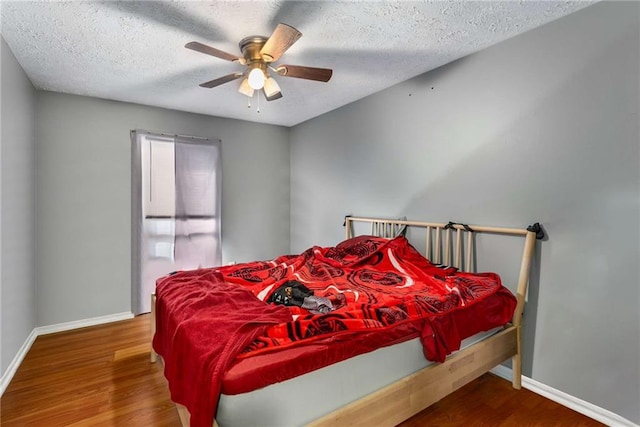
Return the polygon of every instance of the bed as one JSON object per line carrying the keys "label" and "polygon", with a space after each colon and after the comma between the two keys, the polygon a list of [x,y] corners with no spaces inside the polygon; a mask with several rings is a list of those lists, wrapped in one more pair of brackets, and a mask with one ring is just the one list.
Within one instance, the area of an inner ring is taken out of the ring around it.
{"label": "bed", "polygon": [[[347,216],[345,220],[346,239],[333,247],[313,247],[300,254],[282,256],[272,260],[177,273],[159,279],[152,299],[153,361],[162,356],[172,399],[176,403],[183,425],[202,426],[219,425],[396,425],[508,359],[512,358],[513,388],[520,388],[522,315],[536,241],[544,235],[538,223],[523,229]],[[525,238],[515,296],[501,283],[499,274],[474,271],[476,236],[481,233]],[[425,250],[421,255],[406,237],[421,236]]]}

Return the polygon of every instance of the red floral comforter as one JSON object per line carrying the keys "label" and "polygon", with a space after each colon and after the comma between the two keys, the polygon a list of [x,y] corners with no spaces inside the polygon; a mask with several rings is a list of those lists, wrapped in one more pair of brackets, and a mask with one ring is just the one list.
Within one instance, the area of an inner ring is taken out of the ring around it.
{"label": "red floral comforter", "polygon": [[[153,346],[161,356],[184,363],[200,363],[200,368],[188,368],[194,378],[186,378],[189,372],[179,374],[167,372],[185,367],[164,365],[174,400],[188,407],[192,415],[192,426],[203,420],[203,425],[211,425],[219,392],[222,372],[235,360],[326,340],[331,337],[343,337],[386,330],[407,323],[418,324],[426,358],[442,362],[448,354],[459,348],[461,340],[478,332],[505,324],[511,319],[517,301],[503,285],[494,273],[470,274],[432,264],[417,252],[403,236],[390,240],[368,236],[361,236],[328,248],[314,247],[297,256],[282,256],[271,261],[249,263],[195,272],[181,272],[158,280],[157,287],[158,310],[157,331]],[[309,291],[303,305],[275,305],[266,302],[288,287]],[[205,393],[200,389],[194,397],[202,403],[196,406],[185,398],[186,393],[173,390],[204,382],[214,382]],[[207,400],[213,408],[204,418],[193,413],[201,410]],[[488,315],[477,316],[477,310],[468,310],[475,305],[486,306]]]}

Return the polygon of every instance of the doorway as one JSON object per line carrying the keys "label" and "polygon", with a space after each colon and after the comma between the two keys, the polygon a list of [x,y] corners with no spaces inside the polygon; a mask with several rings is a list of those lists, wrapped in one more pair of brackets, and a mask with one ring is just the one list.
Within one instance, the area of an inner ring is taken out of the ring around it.
{"label": "doorway", "polygon": [[135,315],[150,312],[150,296],[155,290],[155,283],[158,278],[175,271],[220,266],[222,261],[221,246],[221,141],[209,139],[162,134],[136,130],[131,133],[132,151],[132,311]]}

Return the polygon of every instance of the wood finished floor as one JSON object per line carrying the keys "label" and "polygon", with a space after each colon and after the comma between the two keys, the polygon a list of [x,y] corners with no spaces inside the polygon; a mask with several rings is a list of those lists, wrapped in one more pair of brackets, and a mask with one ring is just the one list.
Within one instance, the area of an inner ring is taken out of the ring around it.
{"label": "wood finished floor", "polygon": [[[149,315],[143,315],[130,320],[38,337],[0,400],[1,426],[155,426],[180,427],[177,410],[170,400],[161,365],[149,363]],[[514,391],[509,382],[487,373],[478,379],[403,423],[401,427],[436,426],[446,427],[463,426],[602,426],[602,424],[526,390]]]}

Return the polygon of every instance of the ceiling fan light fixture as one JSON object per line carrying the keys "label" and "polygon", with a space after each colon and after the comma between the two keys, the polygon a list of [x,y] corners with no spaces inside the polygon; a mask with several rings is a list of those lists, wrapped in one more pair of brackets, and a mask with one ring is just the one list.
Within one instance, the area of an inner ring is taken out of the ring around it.
{"label": "ceiling fan light fixture", "polygon": [[277,94],[277,93],[281,91],[281,90],[278,84],[275,79],[269,76],[266,80],[264,84],[264,91],[267,98],[270,98]]}
{"label": "ceiling fan light fixture", "polygon": [[238,92],[242,93],[248,97],[252,97],[254,93],[254,89],[250,86],[248,78],[244,78],[238,90]]}
{"label": "ceiling fan light fixture", "polygon": [[[237,79],[242,79],[238,92],[248,97],[249,106],[256,90],[262,91],[266,101],[273,101],[283,97],[279,84],[269,74],[323,82],[328,82],[332,75],[332,69],[292,65],[284,65],[276,66],[275,62],[302,36],[301,32],[289,25],[280,22],[269,37],[254,35],[243,38],[239,44],[241,56],[231,54],[195,41],[187,43],[185,47],[192,50],[221,59],[241,64],[247,68],[244,72],[235,72],[201,84],[201,87],[210,89]],[[258,93],[258,101],[260,98],[260,93]]]}
{"label": "ceiling fan light fixture", "polygon": [[256,67],[249,72],[247,80],[250,87],[255,90],[258,90],[263,88],[265,84],[265,75],[261,68]]}

